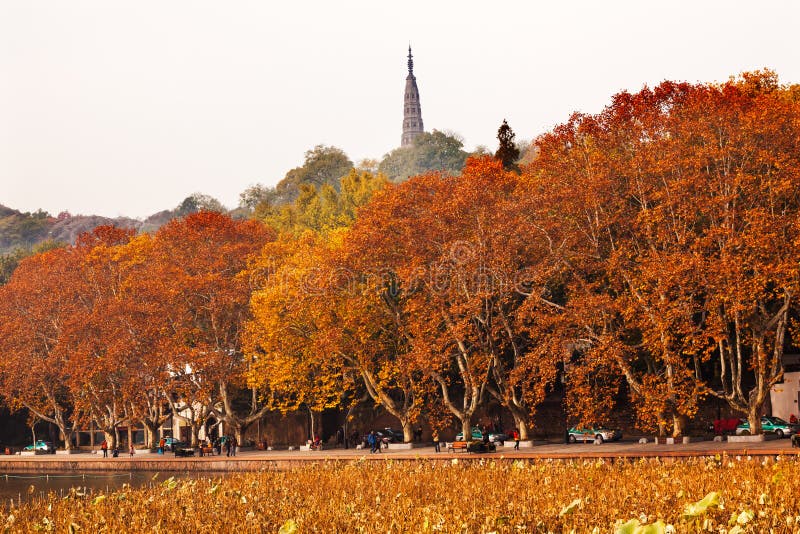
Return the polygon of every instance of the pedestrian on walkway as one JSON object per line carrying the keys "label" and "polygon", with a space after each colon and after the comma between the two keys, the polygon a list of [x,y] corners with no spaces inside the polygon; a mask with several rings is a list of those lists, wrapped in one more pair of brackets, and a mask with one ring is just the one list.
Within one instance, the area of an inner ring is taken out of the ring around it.
{"label": "pedestrian on walkway", "polygon": [[229,456],[236,456],[236,450],[238,443],[235,437],[236,436],[231,436],[230,440],[229,441],[230,452]]}
{"label": "pedestrian on walkway", "polygon": [[133,457],[135,454],[135,448],[133,444],[134,443],[131,443],[129,449],[129,453],[130,457]]}
{"label": "pedestrian on walkway", "polygon": [[374,430],[371,430],[367,437],[367,442],[370,446],[371,452],[371,454],[374,454],[376,450],[376,438]]}
{"label": "pedestrian on walkway", "polygon": [[439,435],[438,431],[435,427],[432,431],[432,438],[434,445],[434,449],[436,453],[440,453],[440,446]]}
{"label": "pedestrian on walkway", "polygon": [[520,436],[519,432],[517,428],[516,427],[513,431],[513,437],[515,442],[514,449],[515,450],[519,450]]}
{"label": "pedestrian on walkway", "polygon": [[108,457],[108,444],[106,440],[103,440],[101,444],[101,448],[103,455],[104,459]]}

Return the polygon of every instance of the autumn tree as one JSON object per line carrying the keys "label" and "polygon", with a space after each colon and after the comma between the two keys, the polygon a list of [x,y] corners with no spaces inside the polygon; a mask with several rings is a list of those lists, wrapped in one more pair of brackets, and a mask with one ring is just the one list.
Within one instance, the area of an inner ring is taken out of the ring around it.
{"label": "autumn tree", "polygon": [[56,425],[65,439],[65,447],[71,450],[74,427],[72,419],[72,403],[68,386],[73,374],[69,353],[64,350],[63,336],[66,325],[77,311],[78,296],[75,290],[79,262],[72,248],[59,248],[23,259],[7,284],[0,287],[0,314],[4,318],[0,325],[0,349],[4,355],[0,362],[0,377],[4,396],[12,408],[26,408],[38,418]]}
{"label": "autumn tree", "polygon": [[[793,225],[795,150],[792,143],[796,104],[790,93],[777,86],[772,75],[759,72],[719,86],[664,83],[652,90],[615,95],[611,105],[599,116],[577,116],[537,141],[538,156],[529,170],[548,194],[571,255],[572,275],[569,297],[577,347],[582,347],[584,365],[616,366],[630,388],[643,426],[672,424],[672,432],[678,436],[704,394],[718,395],[749,417],[755,433],[759,431],[759,415],[769,389],[781,376],[786,321],[797,279],[790,258],[795,229]],[[707,368],[716,369],[720,384],[702,371]]]}
{"label": "autumn tree", "polygon": [[82,423],[94,422],[104,433],[109,446],[113,448],[119,443],[119,426],[126,423],[129,428],[134,421],[127,402],[141,387],[137,373],[141,368],[136,348],[138,343],[130,321],[125,321],[122,312],[126,305],[123,293],[126,280],[126,259],[119,254],[119,249],[133,238],[133,231],[102,225],[90,233],[82,234],[73,249],[78,261],[77,277],[72,286],[77,295],[77,305],[66,326],[61,344],[70,356],[71,379],[67,382],[75,411]]}
{"label": "autumn tree", "polygon": [[154,237],[150,276],[162,287],[151,294],[162,331],[161,350],[173,379],[171,383],[173,413],[180,414],[185,409],[192,413],[191,417],[182,416],[192,429],[192,441],[196,442],[198,429],[204,425],[209,414],[224,422],[239,438],[246,428],[266,413],[267,408],[260,403],[257,394],[246,386],[247,369],[241,349],[241,332],[249,314],[250,280],[245,274],[248,259],[273,237],[271,232],[257,221],[234,221],[230,217],[212,212],[200,212],[182,219],[173,221],[161,228]]}
{"label": "autumn tree", "polygon": [[770,390],[783,377],[783,353],[787,344],[786,334],[791,310],[795,309],[800,280],[796,251],[800,236],[797,220],[800,213],[800,154],[798,150],[800,107],[796,92],[779,84],[775,73],[767,71],[745,74],[724,84],[698,88],[691,96],[690,105],[680,115],[681,136],[688,140],[681,155],[686,169],[703,187],[694,194],[702,202],[704,231],[697,241],[696,252],[703,261],[703,281],[708,287],[709,336],[714,340],[721,390],[711,389],[710,393],[720,397],[747,416],[752,434],[761,433],[760,416]]}
{"label": "autumn tree", "polygon": [[[557,206],[547,227],[555,229],[569,265],[568,302],[564,318],[574,325],[573,338],[564,340],[565,346],[577,347],[583,357],[568,375],[568,390],[574,398],[609,398],[619,388],[613,375],[623,376],[632,394],[641,427],[666,427],[668,420],[678,436],[682,431],[684,419],[696,410],[701,388],[695,373],[698,353],[693,343],[700,328],[702,296],[691,268],[691,256],[682,244],[685,223],[674,209],[676,174],[658,166],[669,160],[669,148],[665,145],[668,111],[686,87],[664,83],[655,93],[647,90],[633,96],[623,93],[614,97],[613,103],[599,116],[577,115],[537,141],[538,157],[528,169],[537,190],[544,191],[547,204]],[[586,422],[600,422],[585,403],[570,405],[574,417]],[[656,213],[672,214],[672,220],[653,221]],[[606,377],[601,381],[591,381],[591,377]]]}
{"label": "autumn tree", "polygon": [[[499,163],[485,158],[469,162],[460,178],[434,174],[422,175],[380,193],[361,214],[354,227],[351,247],[364,256],[362,269],[390,278],[403,296],[407,335],[415,366],[434,382],[447,409],[460,421],[465,433],[469,435],[472,419],[479,406],[491,395],[512,411],[523,432],[527,432],[530,413],[555,377],[555,365],[541,360],[542,365],[523,366],[526,357],[531,357],[524,328],[517,322],[516,311],[528,296],[516,290],[516,274],[523,266],[531,266],[531,272],[540,270],[539,259],[548,256],[531,253],[541,245],[517,237],[515,233],[520,221],[513,197],[517,184],[516,175],[504,172]],[[543,384],[535,395],[533,383]]]}
{"label": "autumn tree", "polygon": [[311,231],[297,237],[286,235],[265,247],[251,266],[251,273],[257,284],[250,303],[253,317],[246,325],[244,348],[249,367],[248,377],[250,386],[260,391],[268,406],[284,413],[303,409],[308,411],[311,419],[311,439],[321,428],[321,414],[324,409],[338,407],[345,384],[342,362],[329,351],[321,331],[330,302],[319,303],[313,296],[324,289],[325,280],[318,267],[326,250],[326,241]]}
{"label": "autumn tree", "polygon": [[352,172],[342,179],[339,192],[325,186],[319,190],[307,187],[293,205],[281,209],[282,217],[267,222],[284,232],[283,237],[263,250],[261,256],[251,267],[260,283],[251,300],[254,318],[248,329],[248,352],[254,362],[252,382],[264,387],[274,405],[284,412],[301,408],[309,409],[315,429],[322,409],[340,404],[344,392],[364,391],[398,418],[409,441],[415,409],[412,376],[390,367],[403,340],[394,334],[395,319],[380,304],[381,292],[372,293],[364,287],[368,280],[358,279],[353,266],[346,258],[341,241],[346,229],[355,219],[357,210],[368,203],[373,194],[386,184],[385,178],[364,172]]}
{"label": "autumn tree", "polygon": [[64,246],[64,243],[59,242],[52,240],[44,240],[29,248],[18,247],[7,253],[0,254],[0,285],[7,283],[16,268],[23,259],[30,256],[46,252],[50,250]]}

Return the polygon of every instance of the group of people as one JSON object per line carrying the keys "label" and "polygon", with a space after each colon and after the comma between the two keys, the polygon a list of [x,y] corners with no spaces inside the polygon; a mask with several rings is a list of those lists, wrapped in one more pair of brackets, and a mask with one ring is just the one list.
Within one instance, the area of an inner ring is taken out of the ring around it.
{"label": "group of people", "polygon": [[[204,449],[213,448],[217,455],[222,455],[223,449],[227,457],[235,456],[238,443],[235,436],[222,436],[215,439],[212,446],[208,439],[202,440],[197,444],[200,452],[200,456],[203,456]],[[157,453],[162,454],[168,450],[169,446],[165,437],[161,437],[158,443]],[[173,453],[176,447],[173,443],[172,447]],[[132,447],[131,449],[131,457],[134,453]]]}
{"label": "group of people", "polygon": [[366,441],[370,448],[370,453],[381,453],[381,449],[384,443],[382,437],[376,431],[372,430],[366,435]]}
{"label": "group of people", "polygon": [[235,436],[228,436],[224,443],[224,448],[226,452],[226,456],[230,457],[236,455],[236,450],[238,446],[237,440],[236,440]]}
{"label": "group of people", "polygon": [[[100,446],[102,453],[104,458],[107,458],[109,454],[109,446],[107,440],[103,440]],[[112,457],[118,457],[120,452],[119,445],[115,445],[111,450]],[[129,454],[132,458],[135,453],[135,446],[131,443],[129,447]]]}

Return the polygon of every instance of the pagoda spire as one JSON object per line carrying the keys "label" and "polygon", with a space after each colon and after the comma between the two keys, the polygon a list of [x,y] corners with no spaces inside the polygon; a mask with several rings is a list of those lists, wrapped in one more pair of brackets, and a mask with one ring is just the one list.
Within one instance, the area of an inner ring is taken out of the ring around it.
{"label": "pagoda spire", "polygon": [[409,42],[408,55],[408,73],[406,80],[404,100],[404,109],[403,130],[401,140],[401,146],[403,147],[412,145],[414,139],[420,134],[424,132],[419,94],[419,92],[413,70],[413,57],[410,44]]}

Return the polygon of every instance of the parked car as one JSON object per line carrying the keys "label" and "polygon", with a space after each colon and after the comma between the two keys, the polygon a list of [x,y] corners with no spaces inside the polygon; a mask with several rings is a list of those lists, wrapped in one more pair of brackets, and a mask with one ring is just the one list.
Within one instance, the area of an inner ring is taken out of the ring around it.
{"label": "parked car", "polygon": [[188,448],[189,444],[174,437],[166,437],[165,440],[165,448],[164,446],[165,451],[170,451],[174,452],[178,448]]}
{"label": "parked car", "polygon": [[622,431],[619,429],[612,429],[600,426],[601,427],[571,427],[568,431],[568,440],[570,444],[579,441],[585,442],[590,441],[597,441],[601,443],[607,441],[616,441],[622,439]]}
{"label": "parked car", "polygon": [[[507,435],[501,432],[489,432],[489,441],[492,443],[502,443],[509,439]],[[483,441],[483,431],[478,427],[472,427],[471,432],[471,441]],[[461,432],[455,436],[455,441],[463,441],[463,432]]]}
{"label": "parked car", "polygon": [[390,428],[386,428],[376,432],[380,440],[384,443],[403,443],[404,439],[401,431],[394,430]]}
{"label": "parked car", "polygon": [[33,444],[25,446],[23,450],[28,451],[42,451],[48,453],[54,454],[56,450],[55,445],[51,442],[42,440],[38,440]]}
{"label": "parked car", "polygon": [[[796,434],[800,431],[800,425],[789,423],[779,417],[761,416],[761,422],[763,433],[774,433],[778,439]],[[750,431],[749,422],[745,421],[736,427],[736,435],[749,435]]]}

